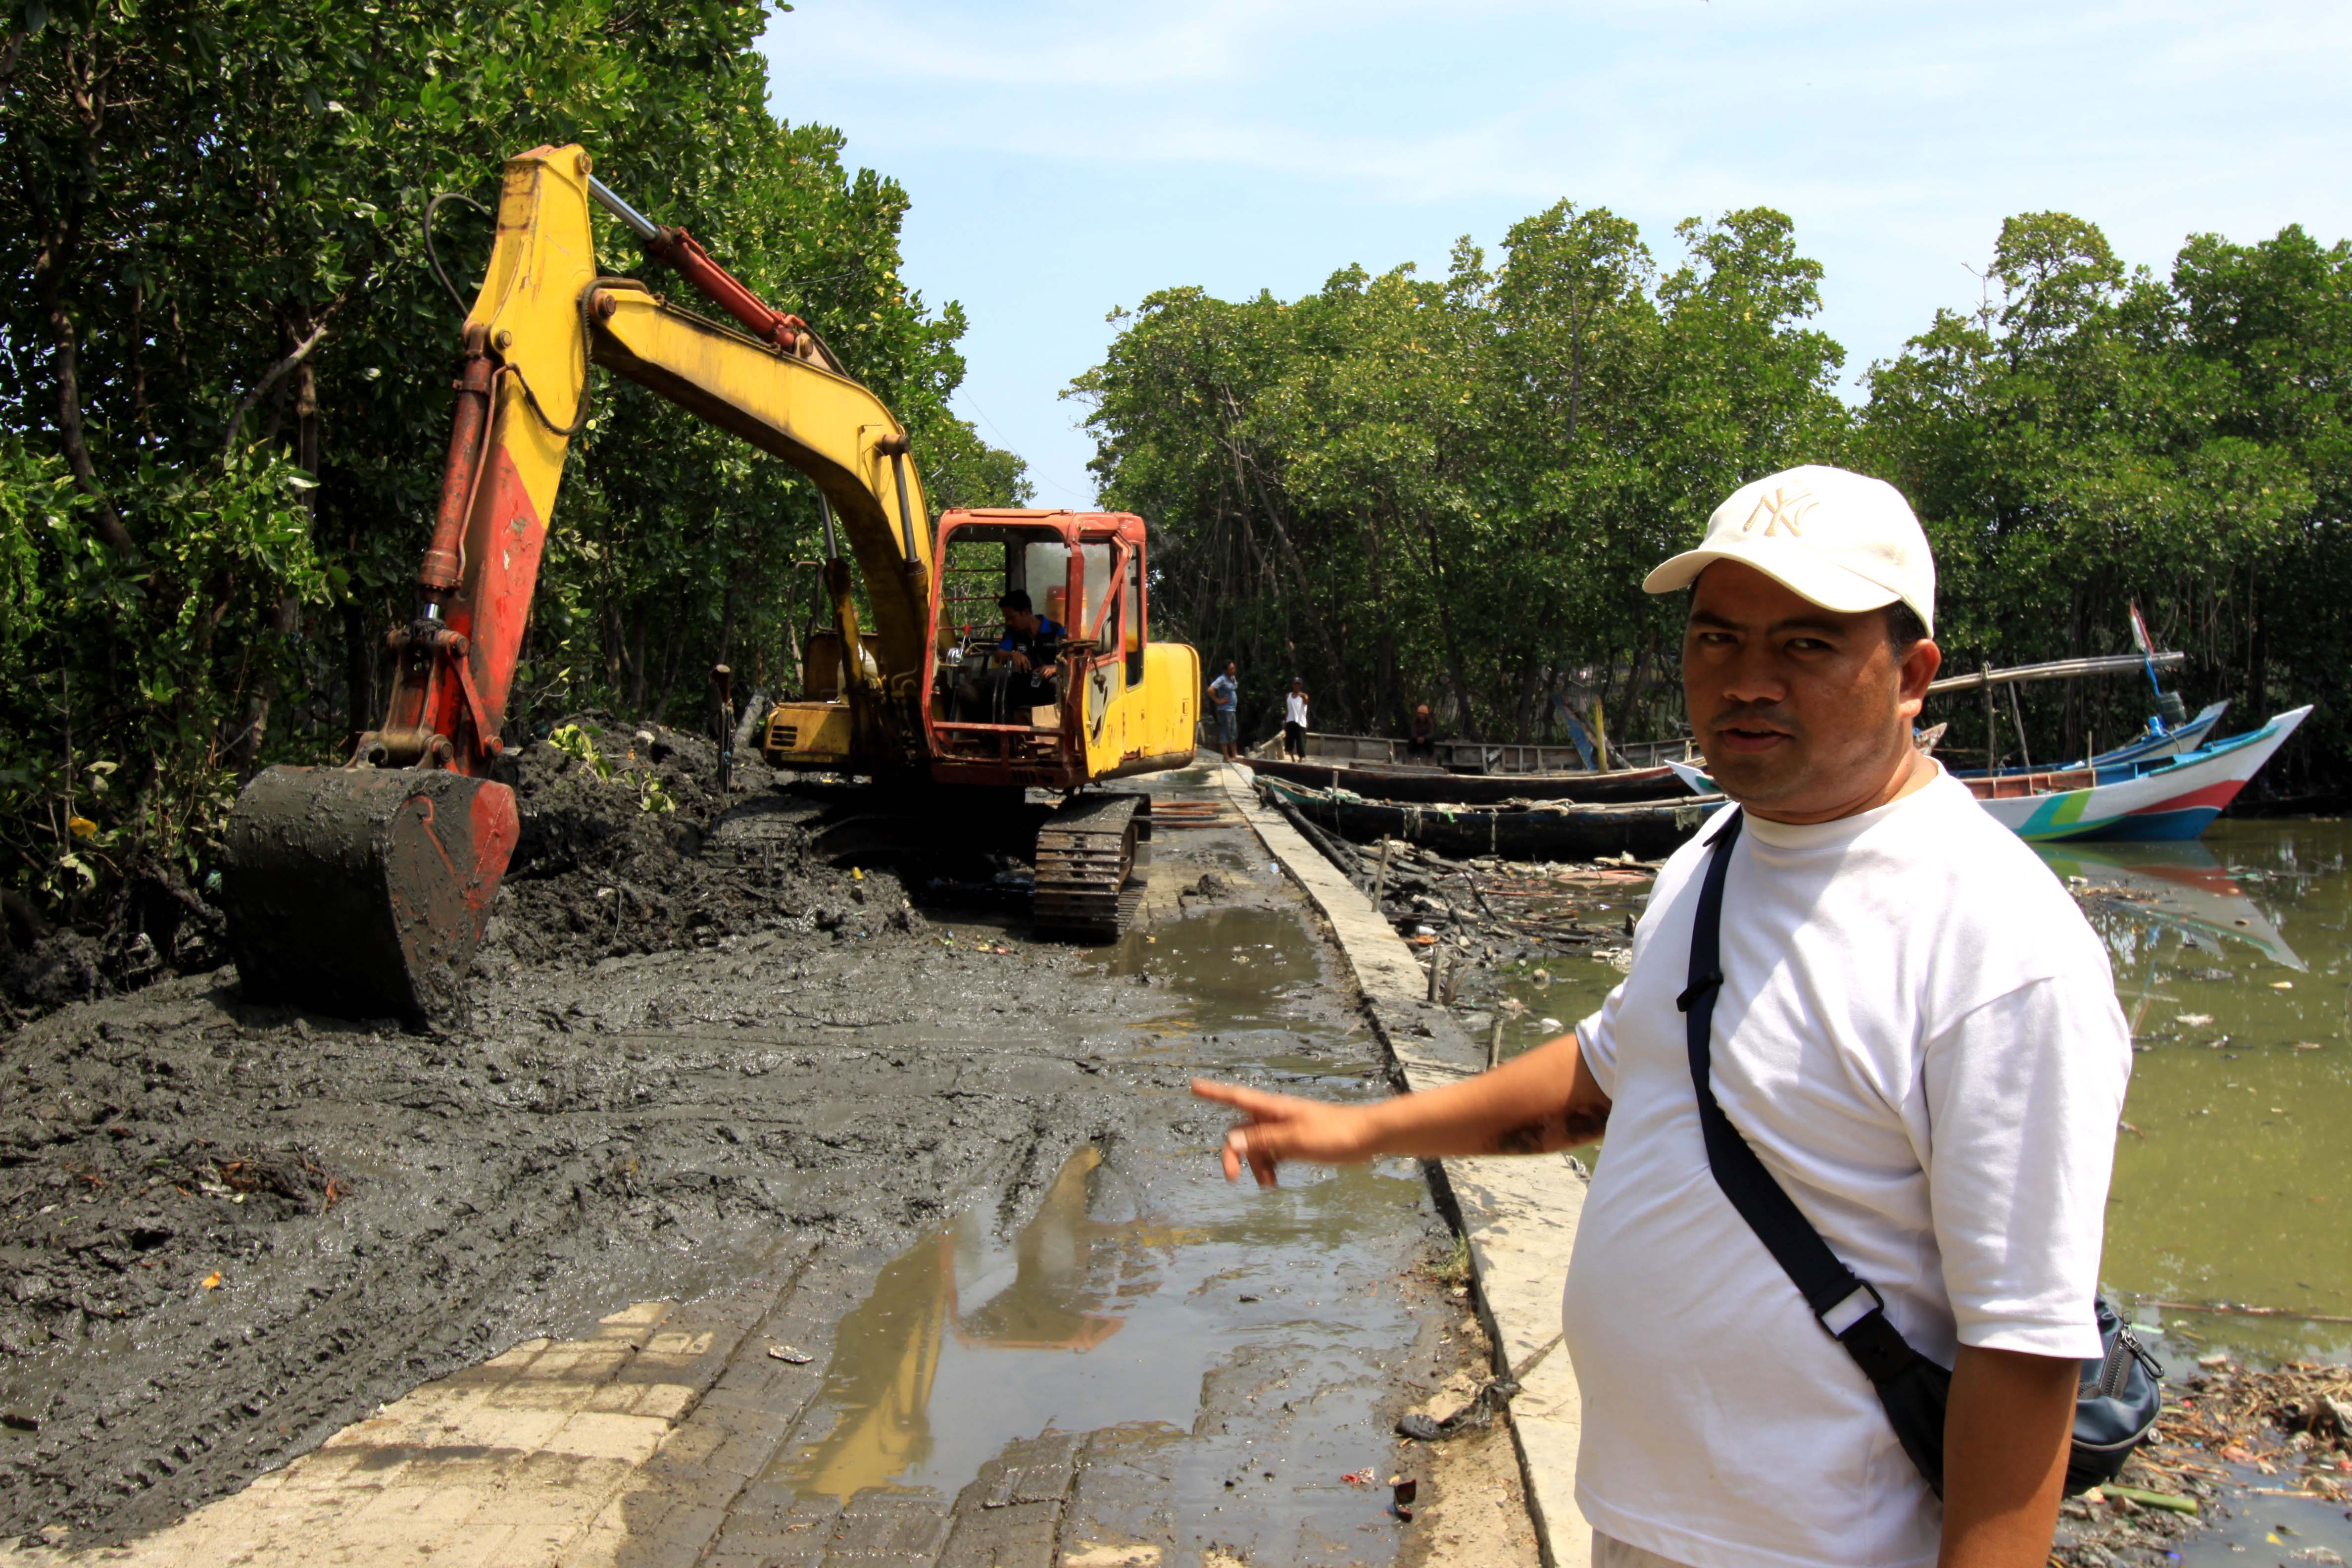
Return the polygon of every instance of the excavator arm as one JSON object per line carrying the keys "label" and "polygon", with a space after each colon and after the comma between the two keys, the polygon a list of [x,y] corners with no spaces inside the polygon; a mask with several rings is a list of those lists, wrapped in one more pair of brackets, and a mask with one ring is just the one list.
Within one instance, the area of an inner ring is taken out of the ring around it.
{"label": "excavator arm", "polygon": [[[246,994],[363,1016],[429,1017],[455,1001],[519,829],[512,793],[490,775],[569,445],[588,419],[591,363],[625,376],[795,467],[820,489],[855,552],[875,622],[869,637],[858,627],[845,560],[829,561],[826,576],[846,648],[853,753],[876,772],[917,756],[933,542],[905,430],[876,395],[845,373],[799,319],[772,310],[725,272],[684,230],[655,225],[595,181],[583,149],[540,147],[507,163],[493,252],[465,329],[452,437],[432,539],[419,567],[416,616],[392,634],[397,670],[388,713],[347,769],[270,768],[247,786],[226,832],[223,894]],[[641,281],[599,274],[590,210],[600,204],[735,322],[724,325],[661,300]]]}

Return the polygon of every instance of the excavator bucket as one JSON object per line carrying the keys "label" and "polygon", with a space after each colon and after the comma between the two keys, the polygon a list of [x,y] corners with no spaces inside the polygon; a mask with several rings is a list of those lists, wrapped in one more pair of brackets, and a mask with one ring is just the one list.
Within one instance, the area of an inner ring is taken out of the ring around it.
{"label": "excavator bucket", "polygon": [[507,785],[445,771],[280,766],[263,771],[244,789],[227,824],[221,888],[231,946],[247,1000],[287,1002],[350,1018],[394,1016],[423,1024],[458,1001],[493,896],[518,839],[516,798]]}

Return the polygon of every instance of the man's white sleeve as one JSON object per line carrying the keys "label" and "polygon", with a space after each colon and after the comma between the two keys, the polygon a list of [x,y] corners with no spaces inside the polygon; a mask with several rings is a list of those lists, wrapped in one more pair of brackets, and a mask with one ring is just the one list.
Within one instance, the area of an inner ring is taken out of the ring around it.
{"label": "man's white sleeve", "polygon": [[1608,994],[1601,1009],[1577,1023],[1575,1029],[1581,1057],[1604,1093],[1613,1100],[1616,1095],[1617,1064],[1615,1024],[1623,1001],[1625,984],[1622,981]]}
{"label": "man's white sleeve", "polygon": [[1973,1009],[1926,1047],[1925,1084],[1931,1144],[1926,1161],[1934,1225],[1959,1343],[2053,1356],[2089,1358],[2101,1352],[2093,1316],[2116,1135],[2131,1062],[2128,1032],[2110,986],[2082,976],[2039,979]]}

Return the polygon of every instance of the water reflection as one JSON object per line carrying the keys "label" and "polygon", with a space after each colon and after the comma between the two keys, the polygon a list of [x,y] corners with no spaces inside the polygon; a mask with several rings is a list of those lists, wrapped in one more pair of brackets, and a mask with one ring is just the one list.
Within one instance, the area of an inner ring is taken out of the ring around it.
{"label": "water reflection", "polygon": [[[1064,1164],[1030,1222],[1007,1242],[994,1237],[984,1207],[919,1240],[882,1269],[869,1296],[838,1324],[809,1441],[788,1445],[767,1478],[803,1494],[846,1498],[868,1488],[952,1495],[1012,1438],[1112,1427],[1179,1434],[1192,1431],[1213,1369],[1265,1355],[1281,1366],[1297,1401],[1326,1400],[1325,1419],[1284,1439],[1334,1462],[1386,1428],[1333,1421],[1358,1401],[1368,1419],[1378,1391],[1362,1367],[1412,1340],[1411,1313],[1398,1292],[1379,1289],[1395,1264],[1374,1261],[1381,1239],[1415,1236],[1428,1196],[1417,1166],[1406,1161],[1302,1175],[1275,1195],[1230,1186],[1189,1147],[1179,1182],[1147,1209],[1135,1184],[1087,1147]],[[1184,1463],[1218,1493],[1234,1458],[1213,1445]],[[1158,1218],[1161,1204],[1192,1222],[1178,1227]]]}
{"label": "water reflection", "polygon": [[1032,1220],[1020,1232],[1009,1252],[991,1247],[978,1214],[919,1243],[882,1269],[869,1301],[843,1321],[827,1373],[824,1397],[843,1418],[798,1464],[802,1490],[845,1498],[866,1487],[882,1485],[922,1467],[933,1449],[929,1414],[946,1339],[967,1350],[1087,1352],[1118,1332],[1126,1318],[1112,1310],[1158,1288],[1157,1255],[1178,1239],[1172,1231],[1135,1222],[1107,1225],[1089,1216],[1089,1179],[1102,1163],[1098,1150],[1082,1148],[1064,1164]]}
{"label": "water reflection", "polygon": [[[2340,1359],[2352,1352],[2352,1326],[2325,1319],[2352,1317],[2352,1246],[2342,1210],[2352,1198],[2352,1044],[2344,968],[2352,890],[2345,862],[2352,834],[2342,823],[2222,820],[2198,845],[2051,845],[2042,857],[2069,885],[2108,946],[2119,995],[2133,1027],[2136,1066],[2117,1150],[2104,1268],[2105,1282],[2167,1329],[2176,1353],[2224,1347],[2261,1355],[2313,1354]],[[2303,1317],[2248,1316],[2186,1310],[2180,1306],[2246,1305]]]}
{"label": "water reflection", "polygon": [[2033,847],[2045,863],[2074,888],[2079,899],[2144,924],[2178,932],[2185,944],[2220,955],[2225,942],[2247,942],[2275,963],[2301,972],[2307,968],[2275,924],[2254,902],[2232,869],[2200,841],[2163,843],[2064,843]]}

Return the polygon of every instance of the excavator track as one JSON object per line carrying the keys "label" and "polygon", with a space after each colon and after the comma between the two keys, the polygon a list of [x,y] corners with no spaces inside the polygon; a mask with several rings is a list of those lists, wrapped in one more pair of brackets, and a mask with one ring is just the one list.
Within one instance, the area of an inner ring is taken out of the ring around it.
{"label": "excavator track", "polygon": [[1141,903],[1142,879],[1137,872],[1140,846],[1148,844],[1150,831],[1150,797],[1137,794],[1092,794],[1067,800],[1039,830],[1036,845],[1033,917],[1037,929],[1079,940],[1111,942],[1129,928]]}

